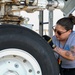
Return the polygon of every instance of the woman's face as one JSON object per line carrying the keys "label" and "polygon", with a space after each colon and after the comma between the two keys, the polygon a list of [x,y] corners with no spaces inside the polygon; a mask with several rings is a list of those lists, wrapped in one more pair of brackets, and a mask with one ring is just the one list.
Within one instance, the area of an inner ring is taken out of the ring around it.
{"label": "woman's face", "polygon": [[53,27],[55,34],[56,38],[60,41],[64,41],[67,40],[71,32],[71,30],[68,30],[68,31],[62,26],[57,24],[54,29],[54,27]]}

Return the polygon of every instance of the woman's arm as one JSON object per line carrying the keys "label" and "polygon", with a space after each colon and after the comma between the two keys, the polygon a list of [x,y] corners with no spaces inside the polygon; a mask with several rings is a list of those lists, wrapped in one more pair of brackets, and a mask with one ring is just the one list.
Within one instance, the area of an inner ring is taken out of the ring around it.
{"label": "woman's arm", "polygon": [[75,46],[72,46],[70,49],[70,51],[65,50],[58,47],[54,48],[54,51],[63,57],[67,59],[72,61],[75,60]]}

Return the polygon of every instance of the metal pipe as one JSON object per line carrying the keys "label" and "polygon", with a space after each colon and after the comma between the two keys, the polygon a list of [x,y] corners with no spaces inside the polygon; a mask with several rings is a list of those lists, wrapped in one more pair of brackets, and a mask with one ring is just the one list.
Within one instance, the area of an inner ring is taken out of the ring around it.
{"label": "metal pipe", "polygon": [[39,11],[39,33],[42,37],[43,35],[43,10]]}
{"label": "metal pipe", "polygon": [[50,10],[49,13],[49,26],[48,29],[50,38],[51,37],[53,36],[53,32],[52,28],[53,24],[53,10]]}

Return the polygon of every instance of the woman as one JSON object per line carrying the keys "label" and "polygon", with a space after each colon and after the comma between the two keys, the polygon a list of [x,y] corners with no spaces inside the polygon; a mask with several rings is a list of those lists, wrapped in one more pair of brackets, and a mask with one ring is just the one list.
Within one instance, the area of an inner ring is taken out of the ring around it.
{"label": "woman", "polygon": [[65,17],[60,19],[60,20],[57,21],[56,25],[52,27],[55,33],[55,34],[52,38],[53,43],[57,46],[54,48],[54,50],[59,56],[62,62],[61,65],[61,71],[62,69],[61,75],[75,75],[75,31],[73,31],[74,26],[75,22],[75,17],[71,15],[69,17]]}

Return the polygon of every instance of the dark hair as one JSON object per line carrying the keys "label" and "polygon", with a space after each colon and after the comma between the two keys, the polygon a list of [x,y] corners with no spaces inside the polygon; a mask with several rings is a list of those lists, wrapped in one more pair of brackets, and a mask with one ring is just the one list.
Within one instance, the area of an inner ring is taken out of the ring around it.
{"label": "dark hair", "polygon": [[71,29],[72,31],[73,27],[74,23],[75,25],[75,15],[74,17],[71,13],[69,16],[70,17],[65,17],[58,20],[56,24],[58,24],[62,26],[67,30],[70,30]]}

